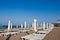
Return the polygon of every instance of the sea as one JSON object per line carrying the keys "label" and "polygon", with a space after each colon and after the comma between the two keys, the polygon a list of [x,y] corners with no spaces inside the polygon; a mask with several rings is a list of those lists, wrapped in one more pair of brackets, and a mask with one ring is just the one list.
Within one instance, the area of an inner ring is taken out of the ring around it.
{"label": "sea", "polygon": [[4,26],[0,25],[0,29],[4,29],[8,27],[6,26],[2,25]]}
{"label": "sea", "polygon": [[[9,27],[7,25],[3,25],[1,26],[0,24],[0,29],[5,29]],[[14,27],[14,26],[13,25],[13,27]]]}
{"label": "sea", "polygon": [[[6,25],[0,25],[0,29],[5,29],[9,27]],[[17,26],[15,25],[13,25],[12,28],[17,28]],[[21,26],[18,26],[18,28],[21,28]]]}

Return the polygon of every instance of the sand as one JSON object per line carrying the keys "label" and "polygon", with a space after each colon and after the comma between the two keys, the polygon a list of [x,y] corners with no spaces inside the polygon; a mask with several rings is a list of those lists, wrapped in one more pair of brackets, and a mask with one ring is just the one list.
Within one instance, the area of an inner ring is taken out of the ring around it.
{"label": "sand", "polygon": [[[60,27],[56,27],[48,34],[47,34],[43,40],[60,40]],[[8,40],[9,37],[9,40],[21,40],[21,36],[29,35],[30,34],[34,32],[32,31],[28,31],[30,32],[26,32],[15,34],[16,35],[11,35],[11,37],[7,36],[6,37],[2,36],[0,36],[0,40]]]}
{"label": "sand", "polygon": [[52,30],[54,31],[52,31],[48,34],[47,35],[43,40],[60,40],[60,27],[56,27]]}
{"label": "sand", "polygon": [[21,40],[21,36],[25,36],[30,34],[34,32],[32,30],[28,32],[23,32],[13,35],[9,36],[11,37],[7,36],[2,36],[4,35],[0,36],[0,40],[9,40],[7,39],[12,40]]}

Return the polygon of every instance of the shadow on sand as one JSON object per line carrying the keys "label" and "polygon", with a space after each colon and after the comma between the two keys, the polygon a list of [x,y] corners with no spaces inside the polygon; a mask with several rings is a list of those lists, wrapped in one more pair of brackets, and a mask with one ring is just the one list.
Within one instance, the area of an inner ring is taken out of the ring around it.
{"label": "shadow on sand", "polygon": [[9,34],[8,38],[5,40],[9,40],[11,36],[11,34]]}

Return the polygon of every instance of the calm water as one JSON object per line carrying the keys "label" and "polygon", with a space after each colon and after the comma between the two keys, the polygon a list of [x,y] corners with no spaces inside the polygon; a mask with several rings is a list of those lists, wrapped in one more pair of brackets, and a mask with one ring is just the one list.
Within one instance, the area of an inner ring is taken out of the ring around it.
{"label": "calm water", "polygon": [[[9,27],[6,25],[1,26],[0,24],[0,29],[4,29]],[[17,28],[15,25],[11,27],[16,28]],[[21,26],[18,26],[19,29]]]}
{"label": "calm water", "polygon": [[[0,29],[4,29],[9,27],[6,25],[0,25]],[[15,25],[11,26],[14,28],[17,28],[17,26]],[[18,26],[18,28],[21,28],[21,26]],[[24,27],[24,26],[23,25],[23,27]],[[31,27],[31,26],[30,25],[30,27]]]}
{"label": "calm water", "polygon": [[7,26],[0,26],[0,29],[7,28]]}

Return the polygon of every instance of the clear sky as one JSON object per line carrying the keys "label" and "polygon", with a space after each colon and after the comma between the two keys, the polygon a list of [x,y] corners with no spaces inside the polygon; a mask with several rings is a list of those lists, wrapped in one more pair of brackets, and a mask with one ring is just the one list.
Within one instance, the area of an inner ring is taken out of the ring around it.
{"label": "clear sky", "polygon": [[36,18],[38,22],[44,22],[42,21],[51,22],[57,22],[55,21],[60,20],[60,1],[58,0],[0,0],[0,24],[7,24],[8,20],[12,20],[11,21],[13,24],[17,24],[24,23],[25,19],[28,23],[31,23],[32,22],[34,18]]}

